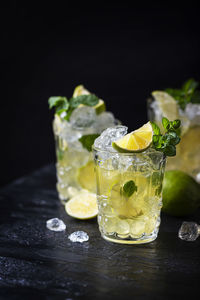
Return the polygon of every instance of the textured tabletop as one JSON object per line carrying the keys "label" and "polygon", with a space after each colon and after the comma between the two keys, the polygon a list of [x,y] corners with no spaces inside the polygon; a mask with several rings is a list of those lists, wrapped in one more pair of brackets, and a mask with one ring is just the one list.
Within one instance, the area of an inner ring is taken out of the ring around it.
{"label": "textured tabletop", "polygon": [[[175,218],[164,215],[161,216],[161,224],[158,238],[150,244],[138,245],[123,245],[110,243],[102,239],[98,230],[96,219],[88,221],[79,221],[67,216],[58,198],[55,186],[56,179],[54,166],[50,165],[39,170],[8,185],[0,190],[0,299],[143,299],[165,299],[181,297],[186,298],[199,293],[200,263],[200,237],[194,242],[186,242],[179,239],[177,232],[183,220],[191,220],[200,223],[200,212],[194,216],[185,218]],[[66,232],[54,232],[46,229],[46,220],[57,217],[63,220],[67,226]],[[77,230],[86,231],[89,235],[89,241],[82,243],[72,243],[68,238],[69,234]]]}

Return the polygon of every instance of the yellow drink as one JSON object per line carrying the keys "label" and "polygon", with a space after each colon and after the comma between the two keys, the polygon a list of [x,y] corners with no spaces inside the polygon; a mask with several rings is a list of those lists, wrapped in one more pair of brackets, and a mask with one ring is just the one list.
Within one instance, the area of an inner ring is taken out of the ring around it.
{"label": "yellow drink", "polygon": [[[113,242],[131,244],[146,243],[152,241],[157,237],[160,221],[160,212],[162,205],[162,184],[164,172],[165,160],[163,154],[152,149],[147,150],[141,153],[128,154],[105,151],[101,151],[100,149],[94,148],[94,153],[96,169],[98,209],[98,218],[99,228],[102,235],[105,239]],[[123,191],[125,184],[133,182],[136,187],[135,191],[130,196],[125,194]]]}
{"label": "yellow drink", "polygon": [[[103,129],[110,125],[115,125],[116,121],[110,112],[104,112],[97,116],[94,109],[85,107],[85,108],[77,109],[78,113],[78,121],[84,121],[84,126],[75,127],[74,124],[63,119],[56,114],[53,123],[53,128],[56,145],[56,155],[57,161],[56,165],[57,173],[57,188],[59,197],[62,202],[66,202],[78,192],[85,189],[92,193],[96,193],[96,182],[94,170],[94,165],[92,152],[86,149],[80,141],[80,138],[92,134],[100,134]],[[92,122],[89,123],[91,116],[85,113],[92,110]],[[72,115],[71,119],[74,120]]]}
{"label": "yellow drink", "polygon": [[[181,120],[181,141],[179,145],[177,145],[177,152],[176,156],[171,158],[169,157],[167,161],[166,168],[168,170],[180,170],[185,172],[194,177],[199,182],[200,170],[200,156],[199,152],[200,146],[200,104],[195,104],[191,103],[187,104],[185,110],[182,110],[174,100],[176,107],[176,118]],[[159,127],[162,128],[161,121],[163,116],[166,116],[166,112],[163,112],[162,109],[154,99],[148,99],[148,115],[150,120],[158,124]],[[168,108],[167,113],[169,118],[171,113],[170,104],[166,107]]]}
{"label": "yellow drink", "polygon": [[200,148],[200,126],[196,126],[188,128],[187,132],[181,137],[181,142],[177,147],[177,152],[176,157],[168,158],[167,165],[167,170],[173,170],[178,169],[183,171],[189,174],[195,178],[196,176],[200,171],[200,152],[199,154]]}

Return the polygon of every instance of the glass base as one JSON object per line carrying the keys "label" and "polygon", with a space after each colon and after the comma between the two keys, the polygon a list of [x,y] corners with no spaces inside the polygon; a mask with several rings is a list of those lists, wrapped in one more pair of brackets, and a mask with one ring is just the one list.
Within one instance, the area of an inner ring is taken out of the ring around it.
{"label": "glass base", "polygon": [[142,244],[149,243],[153,241],[157,238],[157,233],[155,233],[150,236],[144,236],[140,238],[131,238],[121,239],[118,237],[112,236],[108,236],[104,234],[101,234],[102,237],[106,240],[110,242],[118,243],[123,244]]}

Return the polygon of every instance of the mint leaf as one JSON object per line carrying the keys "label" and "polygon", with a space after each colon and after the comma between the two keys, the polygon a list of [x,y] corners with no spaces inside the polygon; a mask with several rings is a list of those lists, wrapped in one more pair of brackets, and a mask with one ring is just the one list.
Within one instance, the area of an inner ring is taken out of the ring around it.
{"label": "mint leaf", "polygon": [[[167,118],[163,118],[162,121],[163,126],[166,132],[163,134],[155,134],[153,135],[152,144],[155,150],[162,152],[167,156],[175,156],[176,154],[176,148],[175,146],[180,142],[180,138],[178,134],[178,131],[180,131],[180,127],[181,123],[180,120],[169,121]],[[157,124],[156,127],[156,132],[160,132],[160,128],[158,131],[157,127],[159,128]]]}
{"label": "mint leaf", "polygon": [[68,101],[66,97],[58,96],[51,97],[48,99],[49,107],[50,109],[54,107],[55,107],[55,110],[56,114],[60,114],[65,111],[66,113],[65,120],[69,121],[71,115],[74,109],[75,109],[81,104],[89,106],[94,106],[99,103],[99,99],[96,95],[92,94],[87,94],[89,95],[82,95],[75,97],[73,97]]}
{"label": "mint leaf", "polygon": [[69,107],[69,103],[66,97],[56,96],[55,97],[51,97],[48,99],[49,107],[50,109],[54,107],[56,108],[56,112],[57,114],[61,114],[63,111],[67,111]]}
{"label": "mint leaf", "polygon": [[153,135],[153,143],[155,144],[159,143],[160,137],[162,136],[158,135]]}
{"label": "mint leaf", "polygon": [[95,139],[100,135],[98,134],[88,134],[90,135],[85,135],[80,138],[79,139],[79,140],[84,148],[88,150],[90,153],[92,150],[92,144],[93,146]]}
{"label": "mint leaf", "polygon": [[172,125],[175,130],[179,128],[181,126],[181,122],[178,118],[176,121],[175,119],[172,123]]}
{"label": "mint leaf", "polygon": [[165,91],[173,97],[178,103],[178,104],[182,110],[184,110],[187,104],[191,102],[194,103],[200,103],[200,91],[197,91],[198,85],[199,87],[199,82],[198,82],[193,79],[188,79],[183,85],[181,89],[173,89],[169,88],[165,90]]}
{"label": "mint leaf", "polygon": [[194,92],[191,97],[191,103],[200,103],[200,91],[198,90],[194,91]]}
{"label": "mint leaf", "polygon": [[128,197],[129,198],[136,190],[137,192],[137,187],[134,182],[135,181],[131,180],[127,182],[126,182],[123,187],[123,192],[124,196]]}
{"label": "mint leaf", "polygon": [[165,151],[163,151],[166,156],[175,156],[176,154],[176,147],[173,145],[169,145],[163,150]]}
{"label": "mint leaf", "polygon": [[93,94],[89,94],[87,95],[81,95],[74,98],[71,98],[70,101],[70,105],[72,108],[76,108],[77,107],[81,104],[83,104],[89,106],[94,106],[99,102],[99,98],[95,95]]}
{"label": "mint leaf", "polygon": [[170,132],[166,135],[168,136],[169,144],[174,145],[174,146],[178,144],[180,141],[180,137],[175,133],[177,132]]}
{"label": "mint leaf", "polygon": [[160,135],[160,129],[158,125],[156,123],[152,122],[151,123],[152,127],[155,135]]}
{"label": "mint leaf", "polygon": [[50,109],[55,106],[55,107],[69,103],[68,102],[68,101],[66,97],[58,96],[52,96],[54,97],[50,97],[48,100],[49,108]]}
{"label": "mint leaf", "polygon": [[162,124],[164,128],[164,129],[168,130],[170,127],[170,121],[165,117],[163,117],[162,120]]}
{"label": "mint leaf", "polygon": [[192,78],[188,80],[183,84],[182,89],[184,92],[188,94],[189,93],[193,93],[196,88],[198,87],[199,83]]}

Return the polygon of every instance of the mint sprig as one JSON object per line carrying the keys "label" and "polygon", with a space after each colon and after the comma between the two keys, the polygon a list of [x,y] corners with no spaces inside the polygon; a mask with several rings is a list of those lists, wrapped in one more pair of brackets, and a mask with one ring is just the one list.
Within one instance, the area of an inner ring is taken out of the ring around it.
{"label": "mint sprig", "polygon": [[199,84],[200,83],[191,78],[184,83],[181,89],[177,89],[167,88],[165,91],[173,97],[178,103],[178,104],[182,110],[184,110],[187,104],[191,102],[192,103],[200,103],[200,90],[197,90]]}
{"label": "mint sprig", "polygon": [[176,154],[176,145],[180,143],[180,138],[178,134],[180,128],[181,122],[180,120],[169,121],[166,117],[162,118],[162,123],[164,130],[165,128],[165,133],[161,135],[161,131],[158,125],[153,122],[151,122],[154,133],[152,143],[154,148],[158,151],[162,152],[167,156],[175,156]]}
{"label": "mint sprig", "polygon": [[55,107],[56,111],[56,113],[60,115],[63,111],[67,111],[69,107],[69,103],[66,97],[58,96],[54,96],[56,97],[51,97],[48,99],[49,107],[50,109],[54,107]]}
{"label": "mint sprig", "polygon": [[89,95],[82,95],[75,97],[70,98],[69,101],[66,97],[58,96],[50,97],[48,100],[49,105],[49,109],[52,109],[54,106],[56,114],[60,115],[61,113],[66,112],[66,116],[63,118],[68,121],[69,121],[71,115],[74,109],[75,109],[81,104],[92,107],[93,106],[97,105],[99,101],[99,99],[96,95],[92,94],[87,94]]}
{"label": "mint sprig", "polygon": [[92,151],[92,147],[96,138],[100,135],[98,134],[88,134],[90,135],[85,135],[80,138],[79,139],[79,140],[81,143],[83,147],[84,148],[88,150],[90,152]]}
{"label": "mint sprig", "polygon": [[137,190],[137,186],[136,186],[134,181],[132,180],[131,180],[127,182],[123,185],[122,190],[123,195],[128,198],[132,196],[134,192],[138,191]]}

